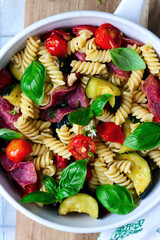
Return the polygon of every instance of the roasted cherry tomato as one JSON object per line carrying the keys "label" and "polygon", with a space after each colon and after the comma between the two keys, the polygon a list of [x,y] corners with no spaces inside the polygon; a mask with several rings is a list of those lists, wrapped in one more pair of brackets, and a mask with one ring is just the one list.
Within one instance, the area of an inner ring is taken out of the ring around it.
{"label": "roasted cherry tomato", "polygon": [[119,29],[108,23],[101,25],[97,30],[95,34],[95,42],[103,49],[111,49],[120,47],[122,43],[122,37]]}
{"label": "roasted cherry tomato", "polygon": [[120,127],[121,126],[119,126],[112,122],[104,122],[106,123],[101,123],[97,125],[96,129],[98,133],[103,139],[107,141],[119,143],[123,143],[124,142],[124,138],[123,133]]}
{"label": "roasted cherry tomato", "polygon": [[64,56],[67,52],[67,42],[63,37],[62,38],[59,34],[55,33],[54,34],[47,38],[46,41],[46,47],[49,52],[54,55],[58,57],[60,57]]}
{"label": "roasted cherry tomato", "polygon": [[66,168],[68,164],[68,160],[63,158],[63,157],[58,155],[57,153],[56,156],[56,157],[54,162],[57,168],[58,167],[64,169]]}
{"label": "roasted cherry tomato", "polygon": [[159,123],[160,125],[160,118],[154,116],[153,121]]}
{"label": "roasted cherry tomato", "polygon": [[6,149],[6,154],[9,159],[16,163],[21,162],[28,154],[32,152],[32,145],[26,141],[21,139],[15,139],[13,140],[9,143],[9,144]]}
{"label": "roasted cherry tomato", "polygon": [[0,89],[2,89],[7,85],[11,84],[12,82],[12,77],[10,73],[5,69],[2,69],[0,72]]}
{"label": "roasted cherry tomato", "polygon": [[96,148],[96,146],[93,140],[89,137],[87,137],[81,134],[80,134],[76,136],[69,142],[68,147],[68,149],[76,159],[76,160],[87,159],[95,152]]}
{"label": "roasted cherry tomato", "polygon": [[40,190],[39,189],[39,182],[38,179],[36,183],[27,185],[23,190],[23,197],[28,194],[32,192]]}
{"label": "roasted cherry tomato", "polygon": [[45,40],[50,36],[56,33],[60,35],[66,40],[68,40],[66,41],[70,40],[71,36],[70,37],[70,33],[65,32],[61,30],[56,30],[54,29],[49,32],[42,35],[41,38]]}
{"label": "roasted cherry tomato", "polygon": [[72,28],[72,32],[77,36],[79,36],[79,31],[84,30],[88,30],[92,32],[94,36],[97,29],[98,28],[94,26],[82,25],[78,25],[80,26],[75,26]]}
{"label": "roasted cherry tomato", "polygon": [[92,174],[91,169],[88,165],[87,167],[87,172],[85,180],[87,182],[92,178]]}

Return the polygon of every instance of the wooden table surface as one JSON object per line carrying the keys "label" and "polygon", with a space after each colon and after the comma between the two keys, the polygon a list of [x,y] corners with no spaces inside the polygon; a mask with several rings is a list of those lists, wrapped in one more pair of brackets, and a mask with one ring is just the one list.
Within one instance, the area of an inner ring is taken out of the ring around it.
{"label": "wooden table surface", "polygon": [[[121,0],[102,0],[100,5],[97,0],[26,0],[25,7],[25,21],[24,28],[31,24],[39,20],[44,18],[61,12],[65,12],[77,10],[93,10],[104,11],[113,13],[117,7]],[[16,228],[16,235],[15,240],[59,240],[57,239],[64,240],[96,240],[98,235],[97,233],[93,234],[76,234],[63,232],[48,228],[41,225],[31,220],[23,215],[17,211]],[[160,0],[151,0],[147,0],[143,10],[143,17],[142,24],[146,26],[148,21],[148,28],[158,36],[160,37],[160,26],[159,22],[160,16]],[[149,14],[147,13],[149,8]]]}

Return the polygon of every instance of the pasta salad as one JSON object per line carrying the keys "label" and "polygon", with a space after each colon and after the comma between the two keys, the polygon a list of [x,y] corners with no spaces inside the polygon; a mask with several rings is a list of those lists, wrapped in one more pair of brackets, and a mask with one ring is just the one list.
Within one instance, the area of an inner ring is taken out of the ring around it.
{"label": "pasta salad", "polygon": [[137,206],[137,199],[144,199],[152,188],[152,172],[160,166],[160,74],[160,61],[150,42],[144,44],[128,38],[113,25],[106,23],[98,27],[85,25],[73,27],[70,32],[61,30],[53,30],[40,36],[29,36],[25,48],[11,57],[9,65],[0,71],[0,139],[1,143],[0,164],[10,178],[19,186],[22,197],[19,203],[34,202],[41,207],[48,204],[58,208],[58,213],[63,216],[70,212],[84,212],[96,219],[110,213],[127,214]]}

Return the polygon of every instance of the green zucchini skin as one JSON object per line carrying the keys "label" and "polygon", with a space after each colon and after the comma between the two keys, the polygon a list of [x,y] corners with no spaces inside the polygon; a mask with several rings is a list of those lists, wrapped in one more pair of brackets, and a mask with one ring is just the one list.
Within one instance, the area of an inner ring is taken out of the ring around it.
{"label": "green zucchini skin", "polygon": [[113,109],[119,109],[119,108],[121,105],[121,96],[115,96],[115,103],[113,107]]}
{"label": "green zucchini skin", "polygon": [[9,96],[12,91],[17,85],[15,82],[14,84],[8,85],[5,87],[3,89],[1,93],[1,96]]}

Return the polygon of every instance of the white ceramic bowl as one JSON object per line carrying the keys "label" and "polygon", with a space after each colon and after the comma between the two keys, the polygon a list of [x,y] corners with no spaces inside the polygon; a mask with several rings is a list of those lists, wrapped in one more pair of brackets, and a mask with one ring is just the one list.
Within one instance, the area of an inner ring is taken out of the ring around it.
{"label": "white ceramic bowl", "polygon": [[[17,189],[8,180],[1,169],[0,176],[0,191],[5,198],[17,209],[28,217],[42,224],[62,231],[86,233],[98,232],[121,226],[139,217],[156,205],[160,200],[160,174],[157,172],[155,179],[153,188],[149,194],[144,200],[140,202],[139,206],[128,215],[121,215],[111,214],[102,219],[96,220],[86,215],[80,214],[81,215],[57,216],[57,211],[53,208],[40,208],[34,204],[26,204],[22,205],[17,202],[20,200],[20,195]],[[80,11],[78,12],[72,12],[60,14],[44,19],[32,25],[25,29],[11,40],[0,52],[0,57],[1,67],[4,67],[9,61],[10,57],[25,46],[27,38],[31,35],[38,35],[49,31],[54,28],[69,27],[77,25],[98,25],[108,22],[119,28],[124,33],[129,37],[133,39],[138,40],[144,43],[150,41],[159,55],[160,55],[160,39],[146,29],[132,22],[109,13],[90,11]]]}

